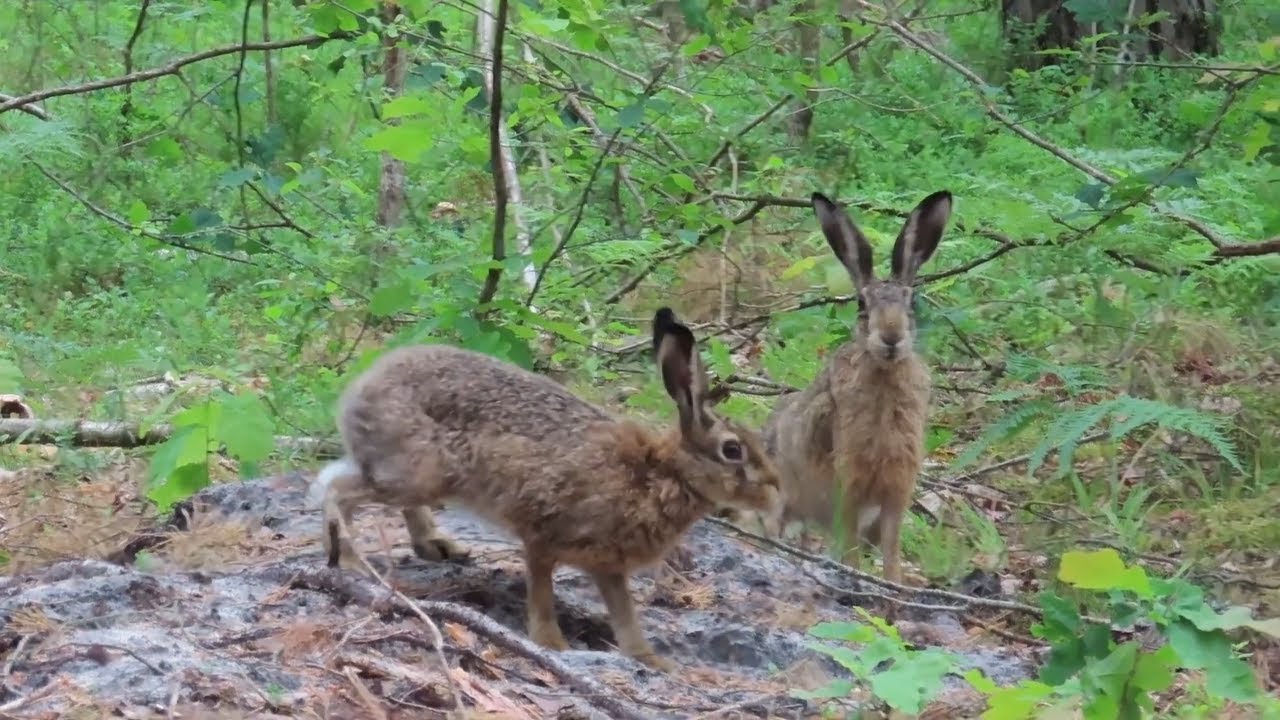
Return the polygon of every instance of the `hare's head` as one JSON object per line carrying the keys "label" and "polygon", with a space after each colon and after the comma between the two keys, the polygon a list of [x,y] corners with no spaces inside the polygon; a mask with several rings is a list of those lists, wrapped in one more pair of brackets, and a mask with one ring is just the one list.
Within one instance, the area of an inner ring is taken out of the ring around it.
{"label": "hare's head", "polygon": [[820,193],[813,193],[811,200],[816,217],[829,244],[850,275],[855,286],[858,306],[857,336],[872,356],[884,362],[894,362],[912,356],[915,330],[912,286],[918,270],[935,253],[951,211],[952,195],[944,190],[933,193],[922,200],[907,218],[893,246],[890,275],[882,281],[874,276],[871,245],[843,208]]}
{"label": "hare's head", "polygon": [[694,489],[714,504],[772,511],[780,501],[778,472],[764,451],[758,433],[712,413],[707,395],[706,375],[697,351],[693,332],[677,320],[672,310],[665,307],[655,312],[653,340],[657,360],[666,390],[677,406],[682,446],[698,460],[698,471],[688,474],[695,483]]}

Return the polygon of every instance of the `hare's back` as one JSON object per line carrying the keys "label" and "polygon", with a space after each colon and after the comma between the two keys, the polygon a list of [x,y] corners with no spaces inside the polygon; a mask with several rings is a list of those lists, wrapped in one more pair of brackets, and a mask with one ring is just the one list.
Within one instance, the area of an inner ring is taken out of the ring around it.
{"label": "hare's back", "polygon": [[408,346],[394,349],[381,356],[348,391],[345,402],[349,409],[357,405],[366,407],[398,408],[397,416],[406,411],[427,416],[443,426],[459,430],[482,430],[487,433],[514,434],[538,439],[564,432],[575,432],[593,423],[611,419],[605,411],[578,398],[555,381],[489,355],[449,345],[437,344]]}

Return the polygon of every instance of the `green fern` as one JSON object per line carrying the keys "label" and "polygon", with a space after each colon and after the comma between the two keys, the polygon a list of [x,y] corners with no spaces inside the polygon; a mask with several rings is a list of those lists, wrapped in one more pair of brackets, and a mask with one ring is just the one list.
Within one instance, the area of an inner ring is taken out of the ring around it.
{"label": "green fern", "polygon": [[1041,467],[1050,452],[1056,449],[1059,454],[1059,463],[1060,473],[1065,472],[1071,465],[1075,451],[1084,435],[1111,412],[1110,403],[1079,407],[1060,415],[1048,429],[1040,443],[1033,449],[1028,460],[1027,473],[1032,474]]}
{"label": "green fern", "polygon": [[1017,435],[1038,419],[1049,415],[1054,409],[1055,405],[1049,400],[1042,399],[1029,402],[1018,407],[985,429],[980,437],[976,440],[958,457],[952,463],[953,470],[969,465],[995,444],[1009,439]]}
{"label": "green fern", "polygon": [[1083,365],[1064,365],[1025,355],[1011,355],[1006,360],[1006,369],[1010,377],[1025,382],[1033,382],[1046,374],[1052,374],[1060,378],[1070,396],[1075,397],[1089,390],[1108,388],[1109,384],[1106,375],[1100,369]]}
{"label": "green fern", "polygon": [[1172,405],[1158,401],[1128,396],[1122,396],[1110,402],[1112,415],[1121,418],[1112,428],[1112,438],[1117,439],[1148,423],[1154,422],[1162,429],[1187,433],[1208,443],[1224,459],[1240,472],[1246,472],[1226,431],[1226,420],[1215,414],[1194,409]]}

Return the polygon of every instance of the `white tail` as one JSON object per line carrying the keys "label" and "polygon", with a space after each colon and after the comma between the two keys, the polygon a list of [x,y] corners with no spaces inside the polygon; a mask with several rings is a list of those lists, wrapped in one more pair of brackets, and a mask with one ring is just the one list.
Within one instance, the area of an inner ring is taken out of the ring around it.
{"label": "white tail", "polygon": [[319,509],[323,504],[325,497],[331,484],[340,477],[360,474],[359,466],[349,457],[345,457],[327,464],[317,475],[313,482],[309,486],[307,498],[309,509]]}

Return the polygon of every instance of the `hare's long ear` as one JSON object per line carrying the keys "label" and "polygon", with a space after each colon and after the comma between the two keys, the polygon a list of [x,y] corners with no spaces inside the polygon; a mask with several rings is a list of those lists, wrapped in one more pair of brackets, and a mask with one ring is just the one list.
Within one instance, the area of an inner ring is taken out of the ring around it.
{"label": "hare's long ear", "polygon": [[911,212],[897,238],[893,250],[891,269],[891,277],[906,285],[912,284],[919,269],[934,253],[940,241],[952,208],[952,196],[950,192],[943,190],[927,196]]}
{"label": "hare's long ear", "polygon": [[851,219],[845,209],[837,205],[821,193],[814,192],[811,196],[811,203],[822,230],[830,246],[847,271],[859,292],[873,281],[873,259],[870,244]]}
{"label": "hare's long ear", "polygon": [[677,405],[682,433],[688,438],[699,429],[698,417],[700,413],[705,382],[695,347],[695,338],[689,328],[677,321],[675,315],[669,308],[663,307],[654,314],[653,337],[657,363],[660,369],[666,390]]}

